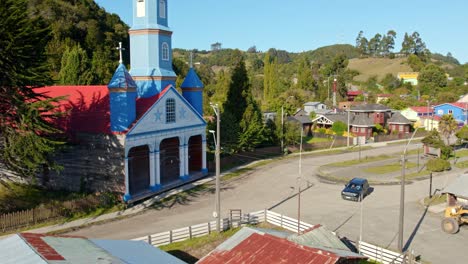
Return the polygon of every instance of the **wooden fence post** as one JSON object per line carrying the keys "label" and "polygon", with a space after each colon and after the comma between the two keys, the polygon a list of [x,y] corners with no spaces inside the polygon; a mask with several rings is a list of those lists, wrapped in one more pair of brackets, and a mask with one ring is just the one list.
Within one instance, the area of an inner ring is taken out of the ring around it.
{"label": "wooden fence post", "polygon": [[168,231],[170,232],[169,237],[169,243],[172,243],[172,230]]}
{"label": "wooden fence post", "polygon": [[267,209],[264,209],[264,222],[268,223],[267,214]]}
{"label": "wooden fence post", "polygon": [[192,228],[193,227],[189,226],[189,238],[192,239]]}
{"label": "wooden fence post", "polygon": [[151,235],[148,235],[148,244],[152,245],[152,240]]}
{"label": "wooden fence post", "polygon": [[208,222],[208,234],[211,234],[211,222]]}

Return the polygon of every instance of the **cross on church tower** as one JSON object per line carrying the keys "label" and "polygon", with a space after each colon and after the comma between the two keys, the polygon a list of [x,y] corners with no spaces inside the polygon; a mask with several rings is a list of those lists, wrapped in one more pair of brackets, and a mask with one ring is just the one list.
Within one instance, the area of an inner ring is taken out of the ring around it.
{"label": "cross on church tower", "polygon": [[122,42],[119,42],[119,47],[114,48],[118,50],[119,50],[119,57],[120,55],[119,63],[122,64],[123,62],[122,51],[126,49],[122,47]]}

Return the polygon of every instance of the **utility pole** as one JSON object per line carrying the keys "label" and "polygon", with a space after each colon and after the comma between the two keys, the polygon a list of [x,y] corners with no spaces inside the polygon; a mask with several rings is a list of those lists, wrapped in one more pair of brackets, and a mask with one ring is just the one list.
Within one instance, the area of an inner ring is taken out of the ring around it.
{"label": "utility pole", "polygon": [[405,148],[401,157],[401,162],[402,166],[401,171],[401,180],[400,201],[400,209],[399,222],[398,243],[398,248],[402,253],[403,251],[403,240],[404,218],[404,211],[405,189],[405,175],[406,159],[406,155],[407,149],[410,143],[414,137],[417,131],[420,127],[417,127],[413,133],[412,136],[405,147]]}
{"label": "utility pole", "polygon": [[338,79],[334,78],[333,87],[333,106],[336,110],[337,104],[336,106],[337,102],[336,100],[337,98],[336,99],[337,91],[337,80]]}
{"label": "utility pole", "polygon": [[281,153],[284,153],[284,113],[283,104],[281,107],[281,149]]}
{"label": "utility pole", "polygon": [[349,104],[347,111],[348,112],[347,115],[348,113],[347,120],[347,146],[349,149],[350,142],[349,144],[350,134],[350,110],[351,106]]}
{"label": "utility pole", "polygon": [[211,104],[210,102],[210,104],[214,111],[216,115],[217,119],[217,129],[216,134],[217,134],[215,142],[216,142],[215,158],[216,160],[216,188],[215,192],[216,200],[216,210],[213,214],[216,219],[216,231],[219,232],[221,231],[220,204],[220,114],[219,109],[217,104]]}
{"label": "utility pole", "polygon": [[301,131],[300,148],[299,168],[298,190],[298,231],[298,235],[300,235],[301,217],[301,213],[300,215],[301,209],[301,189],[302,171],[302,153],[303,131],[303,127],[301,127]]}

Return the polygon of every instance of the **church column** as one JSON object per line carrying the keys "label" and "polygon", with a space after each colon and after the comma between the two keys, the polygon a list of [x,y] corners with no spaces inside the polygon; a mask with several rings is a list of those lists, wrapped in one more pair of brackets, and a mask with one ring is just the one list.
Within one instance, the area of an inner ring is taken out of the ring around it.
{"label": "church column", "polygon": [[129,187],[129,159],[127,155],[126,155],[124,163],[125,171],[125,194],[123,198],[124,201],[126,202],[132,199],[131,198]]}
{"label": "church column", "polygon": [[188,178],[189,178],[190,174],[189,176],[189,151],[188,138],[186,143],[185,141],[184,147],[185,163],[185,177]]}
{"label": "church column", "polygon": [[185,141],[185,137],[179,137],[179,157],[180,179],[184,180],[188,179],[187,178],[185,174],[186,156],[185,148],[186,144]]}
{"label": "church column", "polygon": [[149,158],[150,164],[150,187],[151,191],[155,191],[157,190],[156,185],[156,168],[155,163],[156,165],[155,159],[155,155],[156,157],[154,150],[152,150],[151,149]]}
{"label": "church column", "polygon": [[202,173],[203,175],[207,175],[208,173],[207,164],[206,155],[207,145],[206,136],[204,135],[202,135],[202,154],[201,152],[202,158]]}
{"label": "church column", "polygon": [[161,169],[160,160],[160,144],[158,141],[155,146],[155,182],[157,187],[160,188],[161,188],[161,177],[160,173]]}

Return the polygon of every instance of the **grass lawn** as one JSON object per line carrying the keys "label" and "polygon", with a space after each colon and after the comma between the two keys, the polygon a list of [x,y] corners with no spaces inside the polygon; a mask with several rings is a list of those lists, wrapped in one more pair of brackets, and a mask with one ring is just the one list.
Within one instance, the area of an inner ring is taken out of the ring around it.
{"label": "grass lawn", "polygon": [[345,167],[365,163],[377,161],[384,160],[392,158],[392,156],[386,155],[380,155],[378,156],[377,156],[361,158],[361,160],[357,159],[353,160],[350,160],[342,162],[331,163],[324,166],[328,166]]}
{"label": "grass lawn", "polygon": [[446,202],[446,194],[442,195],[441,194],[437,194],[432,197],[433,198],[426,197],[424,200],[424,204],[425,206],[432,205],[441,204],[445,202]]}
{"label": "grass lawn", "polygon": [[306,138],[305,142],[310,144],[315,143],[327,142],[331,142],[333,140],[329,138],[312,137],[307,137],[309,138]]}
{"label": "grass lawn", "polygon": [[456,157],[461,158],[459,157],[464,157],[468,156],[468,149],[464,149],[462,150],[456,151]]}
{"label": "grass lawn", "polygon": [[[426,170],[422,170],[424,171],[418,172],[407,174],[405,174],[405,181],[422,177],[427,176],[429,176],[430,172],[431,171]],[[395,178],[397,179],[401,179],[401,176],[399,176]],[[400,168],[401,170],[401,165]]]}
{"label": "grass lawn", "polygon": [[468,161],[460,161],[462,162],[458,162],[454,165],[458,168],[463,169],[468,168]]}
{"label": "grass lawn", "polygon": [[[368,173],[381,174],[392,173],[390,172],[400,171],[401,169],[401,165],[398,163],[393,163],[395,164],[391,164],[380,166],[365,168],[362,170]],[[412,168],[414,168],[418,165],[415,163],[408,162],[406,163],[406,167],[407,169]]]}

